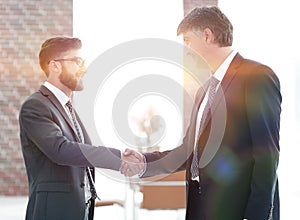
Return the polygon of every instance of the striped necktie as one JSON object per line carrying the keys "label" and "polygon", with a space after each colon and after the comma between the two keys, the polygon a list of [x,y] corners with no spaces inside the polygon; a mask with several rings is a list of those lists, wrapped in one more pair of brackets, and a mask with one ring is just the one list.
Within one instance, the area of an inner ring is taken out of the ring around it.
{"label": "striped necktie", "polygon": [[[70,101],[69,100],[66,104],[67,108],[68,107],[72,120],[74,126],[77,134],[77,136],[80,142],[82,143],[83,138],[81,136],[80,128],[78,123],[76,119],[75,110],[74,110],[72,105]],[[90,189],[92,199],[100,198],[97,195],[93,179],[91,172],[91,171],[90,167],[86,167],[86,173],[88,178]]]}
{"label": "striped necktie", "polygon": [[208,99],[206,104],[204,108],[200,123],[198,135],[196,140],[195,143],[194,153],[191,167],[191,171],[192,177],[193,179],[199,176],[199,166],[198,149],[198,145],[197,143],[200,136],[203,131],[205,123],[210,113],[211,107],[216,91],[217,85],[219,84],[219,80],[212,76],[210,79],[209,89],[208,94]]}

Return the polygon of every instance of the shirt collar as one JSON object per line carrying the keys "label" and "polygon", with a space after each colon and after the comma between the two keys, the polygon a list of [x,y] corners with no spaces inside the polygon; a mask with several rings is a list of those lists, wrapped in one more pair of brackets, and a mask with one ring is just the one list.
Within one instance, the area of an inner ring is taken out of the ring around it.
{"label": "shirt collar", "polygon": [[224,61],[219,67],[214,74],[214,77],[218,79],[219,81],[220,83],[224,77],[226,72],[229,67],[230,64],[237,53],[237,51],[235,50],[233,50]]}
{"label": "shirt collar", "polygon": [[51,91],[55,96],[58,100],[62,106],[66,106],[65,105],[70,99],[66,94],[52,84],[47,81],[45,81],[43,85]]}

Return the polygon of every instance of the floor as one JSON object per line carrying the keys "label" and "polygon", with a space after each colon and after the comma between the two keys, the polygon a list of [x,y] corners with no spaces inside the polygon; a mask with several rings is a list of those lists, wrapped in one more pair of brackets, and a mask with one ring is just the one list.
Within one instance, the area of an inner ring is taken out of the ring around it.
{"label": "floor", "polygon": [[[134,214],[131,208],[128,214],[128,208],[126,213],[125,209],[117,205],[112,205],[114,206],[97,207],[95,211],[95,220],[99,219],[104,220],[151,220],[155,219],[160,220],[160,219],[169,220],[184,220],[185,213],[185,209],[173,210],[148,210],[138,209]],[[25,197],[8,197],[0,196],[0,220],[24,220],[27,198]],[[296,216],[299,216],[298,209],[299,209],[300,195],[299,191],[293,193],[281,190],[281,220],[292,219],[300,219]]]}
{"label": "floor", "polygon": [[[95,220],[99,219],[104,220],[136,220],[140,219],[145,220],[161,219],[170,220],[184,220],[185,213],[185,209],[173,210],[136,210],[136,214],[130,213],[126,213],[124,208],[117,205],[112,205],[114,206],[97,207],[95,211]],[[25,216],[27,197],[8,197],[0,196],[0,220],[24,220]],[[135,218],[132,217],[134,214]]]}

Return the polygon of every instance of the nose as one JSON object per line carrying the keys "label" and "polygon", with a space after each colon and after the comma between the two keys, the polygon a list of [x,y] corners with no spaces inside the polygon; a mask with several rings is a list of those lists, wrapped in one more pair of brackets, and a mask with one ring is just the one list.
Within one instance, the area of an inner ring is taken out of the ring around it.
{"label": "nose", "polygon": [[194,56],[194,52],[189,48],[188,48],[184,51],[184,55],[187,57],[193,57]]}
{"label": "nose", "polygon": [[85,75],[86,71],[86,68],[85,63],[83,63],[80,68],[80,72],[79,70],[81,76]]}
{"label": "nose", "polygon": [[191,42],[184,42],[184,44],[187,48],[191,48]]}
{"label": "nose", "polygon": [[80,69],[76,74],[77,77],[82,78],[86,73],[86,69],[84,68],[80,68]]}

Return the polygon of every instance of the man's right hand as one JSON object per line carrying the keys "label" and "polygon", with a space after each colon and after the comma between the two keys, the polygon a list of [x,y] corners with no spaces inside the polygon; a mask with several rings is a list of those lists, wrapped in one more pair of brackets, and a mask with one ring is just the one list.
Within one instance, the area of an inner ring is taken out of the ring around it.
{"label": "man's right hand", "polygon": [[146,167],[146,162],[144,157],[141,153],[127,148],[123,153],[122,156],[121,160],[120,172],[124,175],[128,177],[134,176],[135,175],[140,174],[144,172]]}

